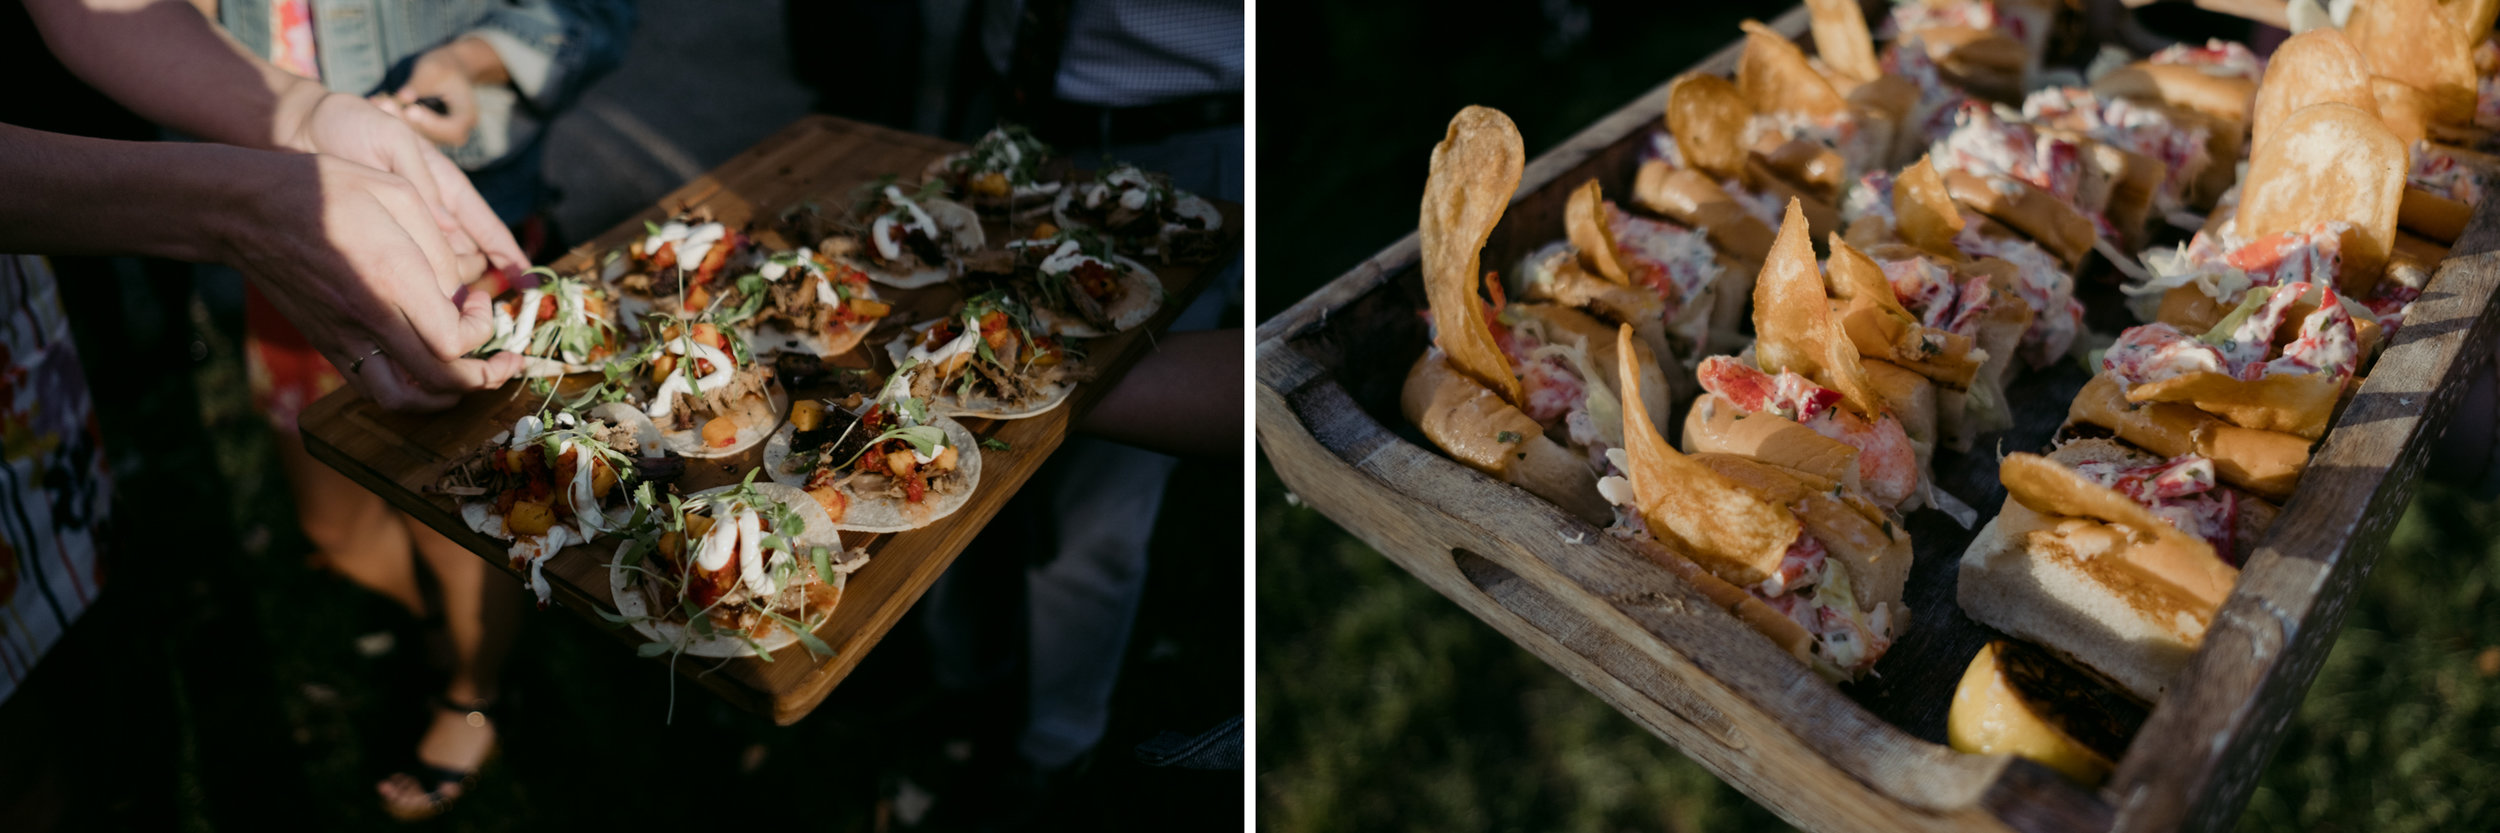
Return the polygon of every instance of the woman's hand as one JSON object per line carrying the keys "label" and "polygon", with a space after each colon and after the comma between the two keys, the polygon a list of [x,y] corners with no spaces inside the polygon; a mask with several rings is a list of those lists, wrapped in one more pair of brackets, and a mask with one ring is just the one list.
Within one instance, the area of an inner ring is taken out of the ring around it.
{"label": "woman's hand", "polygon": [[[398,90],[370,98],[376,106],[404,120],[426,139],[445,147],[465,146],[478,118],[474,90],[477,85],[505,83],[509,77],[498,55],[481,39],[464,36],[424,53],[415,61],[409,79]],[[441,114],[417,102],[429,98],[437,100],[445,107]]]}
{"label": "woman's hand", "polygon": [[332,156],[272,155],[255,158],[262,169],[249,178],[262,184],[241,195],[242,205],[228,229],[222,259],[258,283],[266,296],[349,381],[382,406],[396,410],[440,410],[456,403],[460,393],[499,386],[521,368],[520,356],[508,353],[484,360],[464,357],[493,334],[487,297],[462,290],[461,258],[442,233],[420,187],[403,177]]}
{"label": "woman's hand", "polygon": [[[462,283],[477,276],[488,265],[512,277],[529,266],[508,228],[497,218],[459,168],[397,118],[361,99],[343,94],[329,94],[309,110],[288,145],[294,149],[327,155],[401,177],[418,192],[445,242],[464,263],[478,263],[459,270]],[[448,294],[457,283],[443,287]]]}

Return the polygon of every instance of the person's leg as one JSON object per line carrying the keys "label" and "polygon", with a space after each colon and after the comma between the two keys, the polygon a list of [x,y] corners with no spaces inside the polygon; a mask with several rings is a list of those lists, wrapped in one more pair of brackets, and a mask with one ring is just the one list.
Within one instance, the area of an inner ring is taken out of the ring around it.
{"label": "person's leg", "polygon": [[[519,582],[492,569],[478,556],[412,518],[397,516],[440,585],[444,626],[452,648],[453,666],[442,699],[458,706],[493,701],[501,695],[500,676],[520,620],[524,597]],[[493,748],[497,728],[483,719],[472,721],[467,711],[437,707],[416,752],[420,763],[457,772],[475,772]],[[385,801],[414,810],[430,803],[426,785],[407,773],[399,773],[376,785]],[[457,796],[459,786],[448,787],[438,797],[447,800]]]}
{"label": "person's leg", "polygon": [[406,530],[396,521],[397,515],[383,499],[311,456],[297,434],[279,432],[276,437],[279,457],[293,494],[300,526],[314,547],[313,562],[399,604],[413,615],[422,618],[427,610],[419,586]]}
{"label": "person's leg", "polygon": [[1066,767],[1100,742],[1108,722],[1109,706],[1145,582],[1147,547],[1168,475],[1177,461],[1167,456],[1090,438],[1073,438],[1058,452],[1062,467],[1055,481],[1056,551],[1048,560],[1028,568],[1029,662],[1028,720],[1019,742],[1019,753],[1040,771]]}

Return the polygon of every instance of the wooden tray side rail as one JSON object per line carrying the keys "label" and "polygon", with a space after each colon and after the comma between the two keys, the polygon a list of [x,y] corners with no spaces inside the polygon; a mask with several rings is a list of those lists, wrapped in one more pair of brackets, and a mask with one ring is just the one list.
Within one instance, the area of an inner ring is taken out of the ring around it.
{"label": "wooden tray side rail", "polygon": [[[1258,441],[1282,480],[1305,501],[1432,587],[1791,822],[1812,830],[2217,830],[2231,824],[2340,626],[2344,607],[2412,494],[2412,478],[2464,389],[2465,370],[2491,351],[2500,323],[2488,304],[2500,279],[2500,219],[2479,215],[2317,454],[2311,473],[2217,618],[2207,642],[2128,750],[2108,787],[2088,791],[2025,759],[1961,754],[1895,725],[1798,664],[1635,549],[1521,491],[1448,460],[1394,418],[1396,388],[1424,341],[1417,237],[1410,234],[1258,328],[1256,395]],[[1485,250],[1485,268],[1507,271],[1512,257],[1558,237],[1567,191],[1593,175],[1618,200],[1665,99],[1663,84],[1528,164],[1519,192]],[[1738,53],[1733,45],[1695,66],[1695,71],[1728,73]],[[1792,40],[1806,29],[1801,7],[1772,23]],[[1921,547],[1921,560],[1958,557]],[[1941,734],[1940,712],[1920,732]],[[1860,685],[1859,697],[1894,696]],[[2001,489],[1980,510],[1993,514]]]}
{"label": "wooden tray side rail", "polygon": [[[2474,376],[2500,343],[2500,312],[2492,302],[2500,287],[2500,213],[2478,209],[2407,321],[2313,455],[2309,469],[2208,631],[2205,641],[2153,712],[2104,793],[2118,810],[2119,831],[2226,830],[2237,816],[2339,632],[2352,594],[2368,575],[2415,492],[2418,476]],[[2225,745],[2186,741],[2224,737]]]}

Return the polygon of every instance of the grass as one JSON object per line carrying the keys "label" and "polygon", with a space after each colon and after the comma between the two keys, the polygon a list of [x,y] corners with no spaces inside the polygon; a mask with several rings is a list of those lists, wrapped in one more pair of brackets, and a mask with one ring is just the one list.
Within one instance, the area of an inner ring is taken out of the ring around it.
{"label": "grass", "polygon": [[[1288,495],[1263,462],[1256,482],[1259,770],[1253,795],[1264,828],[1280,831],[1732,830],[1783,829],[1781,821]],[[1500,107],[1516,120],[1533,155],[1734,38],[1738,19],[1775,17],[1786,4],[1714,4],[1699,8],[1613,2],[1518,4],[1394,1],[1368,4],[1263,3],[1260,140],[1263,167],[1259,316],[1271,316],[1412,228],[1426,158],[1451,113],[1469,103]],[[2238,822],[2242,831],[2500,830],[2500,621],[2500,508],[2479,491],[2428,483],[2406,513]],[[1297,45],[1288,59],[1272,48],[1281,41]]]}

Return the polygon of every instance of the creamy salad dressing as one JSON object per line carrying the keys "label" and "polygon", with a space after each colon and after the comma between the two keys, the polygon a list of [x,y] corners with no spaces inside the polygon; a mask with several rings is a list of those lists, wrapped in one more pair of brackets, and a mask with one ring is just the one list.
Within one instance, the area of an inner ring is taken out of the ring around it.
{"label": "creamy salad dressing", "polygon": [[2175,44],[2153,54],[2147,61],[2152,64],[2190,66],[2212,76],[2243,79],[2253,82],[2261,81],[2266,63],[2243,44],[2219,39],[2209,39],[2205,45]]}
{"label": "creamy salad dressing", "polygon": [[657,252],[662,245],[673,244],[677,268],[690,270],[700,266],[712,247],[726,237],[726,226],[718,222],[708,222],[692,226],[673,220],[661,227],[658,233],[649,235],[642,241],[641,250],[646,258]]}
{"label": "creamy salad dressing", "polygon": [[704,360],[710,362],[713,368],[712,372],[699,377],[690,385],[683,370],[670,373],[653,396],[653,400],[644,412],[655,420],[664,419],[673,413],[674,394],[700,395],[704,390],[716,389],[728,384],[735,374],[735,364],[726,353],[710,345],[694,341],[688,336],[669,341],[665,349],[672,354],[686,357],[686,361]]}

